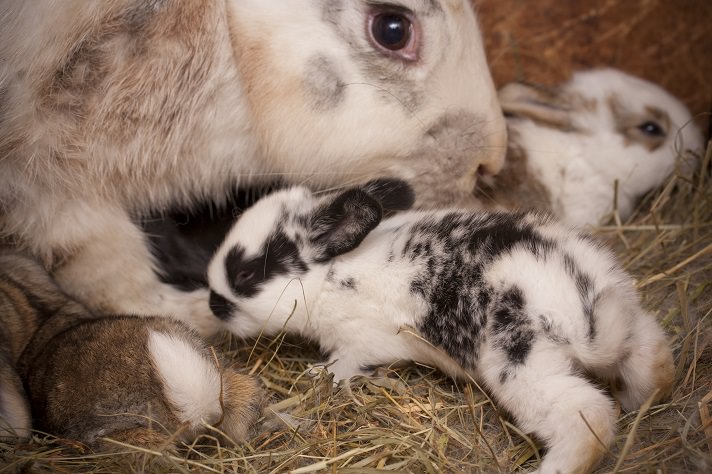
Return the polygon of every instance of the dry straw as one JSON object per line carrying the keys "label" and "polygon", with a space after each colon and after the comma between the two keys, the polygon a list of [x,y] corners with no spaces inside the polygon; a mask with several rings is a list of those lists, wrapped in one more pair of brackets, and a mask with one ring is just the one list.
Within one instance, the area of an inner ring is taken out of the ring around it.
{"label": "dry straw", "polygon": [[[504,472],[533,470],[542,454],[537,441],[523,434],[477,385],[453,381],[428,367],[414,366],[382,370],[377,378],[354,380],[347,386],[334,389],[327,374],[307,375],[308,364],[320,356],[312,345],[282,336],[251,344],[226,337],[218,347],[247,371],[258,375],[273,396],[257,431],[247,446],[220,446],[214,436],[206,436],[181,449],[147,450],[116,443],[116,454],[95,454],[74,443],[38,433],[30,441],[16,445],[0,444],[0,472],[217,472],[293,473],[331,472],[402,472],[425,473],[450,472]],[[617,440],[595,472],[650,472],[689,473],[712,472],[712,275],[712,189],[710,185],[712,150],[710,145],[694,177],[673,175],[665,186],[645,198],[631,221],[600,228],[597,234],[615,248],[626,268],[635,276],[647,307],[654,312],[672,338],[677,366],[674,392],[663,404],[645,406],[635,413],[619,413]]]}

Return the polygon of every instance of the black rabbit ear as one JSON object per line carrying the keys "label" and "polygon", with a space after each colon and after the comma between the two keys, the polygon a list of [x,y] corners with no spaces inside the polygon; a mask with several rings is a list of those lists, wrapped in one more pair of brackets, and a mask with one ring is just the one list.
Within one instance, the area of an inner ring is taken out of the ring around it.
{"label": "black rabbit ear", "polygon": [[368,182],[362,187],[365,191],[379,201],[383,209],[384,213],[391,213],[397,211],[402,211],[410,209],[413,205],[415,201],[415,194],[411,186],[406,182],[400,179],[394,178],[380,178]]}
{"label": "black rabbit ear", "polygon": [[311,218],[311,242],[318,249],[314,259],[318,262],[323,262],[356,248],[368,234],[372,230],[378,225],[382,218],[383,211],[379,201],[363,190],[358,188],[354,188],[337,195],[331,200],[315,211]]}

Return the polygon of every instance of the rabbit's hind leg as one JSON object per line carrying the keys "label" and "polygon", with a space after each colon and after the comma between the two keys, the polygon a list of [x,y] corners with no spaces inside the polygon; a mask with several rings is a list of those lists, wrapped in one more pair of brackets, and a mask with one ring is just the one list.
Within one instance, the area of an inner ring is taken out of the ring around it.
{"label": "rabbit's hind leg", "polygon": [[526,360],[519,364],[513,364],[501,349],[493,348],[483,351],[481,365],[485,382],[500,405],[513,415],[522,429],[528,433],[532,433],[546,444],[548,451],[537,472],[544,473],[586,473],[596,465],[614,438],[615,418],[612,400],[585,378],[576,372],[568,355],[559,346],[547,344],[534,345]]}

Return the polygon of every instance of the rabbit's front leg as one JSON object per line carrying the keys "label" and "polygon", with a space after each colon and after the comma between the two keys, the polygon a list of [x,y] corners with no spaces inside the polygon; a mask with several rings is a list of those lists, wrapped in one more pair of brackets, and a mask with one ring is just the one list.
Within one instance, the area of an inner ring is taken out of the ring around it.
{"label": "rabbit's front leg", "polygon": [[124,211],[110,208],[95,209],[88,220],[83,215],[69,216],[68,221],[73,221],[79,228],[68,230],[76,237],[79,233],[81,243],[72,249],[67,258],[53,269],[53,274],[62,289],[95,311],[107,314],[133,314],[141,316],[166,316],[180,320],[204,335],[211,335],[219,329],[219,322],[209,309],[207,289],[184,292],[161,282],[154,270],[154,261],[147,242],[139,227],[135,225]]}
{"label": "rabbit's front leg", "polygon": [[324,369],[334,375],[334,384],[343,380],[347,380],[357,376],[370,376],[371,373],[358,357],[353,354],[343,350],[332,353],[326,362],[318,363],[313,365],[312,372],[316,375],[316,369]]}

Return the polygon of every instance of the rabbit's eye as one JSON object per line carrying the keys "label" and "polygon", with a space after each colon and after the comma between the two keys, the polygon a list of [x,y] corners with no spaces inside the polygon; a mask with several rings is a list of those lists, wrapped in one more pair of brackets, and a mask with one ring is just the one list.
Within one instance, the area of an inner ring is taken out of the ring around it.
{"label": "rabbit's eye", "polygon": [[665,132],[661,126],[657,123],[653,121],[646,121],[641,124],[637,127],[640,131],[646,135],[653,137],[661,137],[665,136]]}
{"label": "rabbit's eye", "polygon": [[412,25],[408,19],[401,15],[397,14],[382,14],[376,16],[373,20],[371,29],[374,39],[382,46],[390,50],[395,51],[402,49],[406,46],[410,38]]}
{"label": "rabbit's eye", "polygon": [[388,55],[396,57],[407,61],[415,61],[417,58],[416,25],[405,12],[392,12],[378,12],[372,13],[369,17],[369,23],[368,27],[370,35],[370,39],[377,48]]}
{"label": "rabbit's eye", "polygon": [[248,282],[254,278],[255,274],[255,272],[250,270],[241,270],[243,271],[239,271],[235,277],[235,284],[238,285]]}

